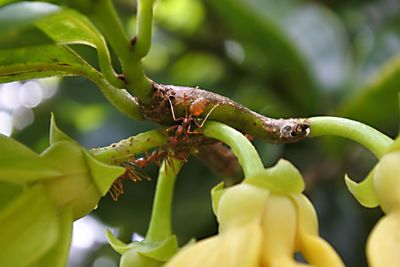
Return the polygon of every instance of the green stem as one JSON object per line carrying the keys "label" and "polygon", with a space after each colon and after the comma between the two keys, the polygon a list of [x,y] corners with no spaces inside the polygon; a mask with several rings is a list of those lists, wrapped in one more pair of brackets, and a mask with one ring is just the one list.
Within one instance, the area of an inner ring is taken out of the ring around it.
{"label": "green stem", "polygon": [[148,51],[150,50],[151,42],[152,29],[153,7],[153,0],[138,0],[137,25],[137,39],[135,45],[135,53],[138,58],[142,58],[147,55]]}
{"label": "green stem", "polygon": [[151,219],[148,231],[146,235],[145,241],[151,242],[164,241],[172,235],[171,216],[172,203],[173,199],[174,186],[177,174],[183,165],[183,161],[173,160],[172,161],[173,166],[168,165],[168,164],[165,160],[160,169],[154,200],[152,211]]}
{"label": "green stem", "polygon": [[[119,59],[122,66],[125,78],[125,86],[128,91],[138,97],[138,98],[143,104],[147,104],[151,101],[152,83],[146,76],[143,70],[140,54],[146,54],[150,46],[151,37],[152,1],[146,1],[143,5],[143,15],[138,14],[139,17],[143,16],[140,29],[142,37],[140,37],[142,41],[138,40],[140,53],[137,55],[136,48],[133,47],[130,39],[126,33],[121,23],[111,0],[99,0],[94,7],[94,12],[92,18],[99,29],[110,44],[113,50]],[[151,2],[150,6],[148,2]]]}
{"label": "green stem", "polygon": [[327,135],[331,135],[344,137],[355,141],[359,143],[368,149],[379,159],[385,152],[389,145],[393,143],[392,139],[379,131],[369,126],[359,122],[348,119],[337,117],[323,116],[321,117],[312,117],[307,120],[309,123],[311,128],[310,137],[314,137]]}
{"label": "green stem", "polygon": [[139,134],[120,141],[105,147],[89,149],[91,153],[98,159],[106,163],[111,164],[119,164],[133,157],[137,154],[145,152],[153,148],[159,147],[166,144],[167,140],[167,136],[164,129],[156,129]]}
{"label": "green stem", "polygon": [[208,121],[202,129],[205,136],[213,138],[221,141],[227,145],[232,149],[233,154],[237,157],[240,164],[243,170],[245,177],[251,177],[256,175],[263,171],[264,171],[264,167],[258,154],[254,147],[251,143],[243,134],[236,130],[222,123],[212,121]]}

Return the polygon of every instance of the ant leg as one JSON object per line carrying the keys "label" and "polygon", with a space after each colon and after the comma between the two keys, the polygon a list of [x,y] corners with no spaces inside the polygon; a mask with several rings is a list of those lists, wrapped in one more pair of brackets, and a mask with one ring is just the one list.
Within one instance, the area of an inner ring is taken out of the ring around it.
{"label": "ant leg", "polygon": [[201,124],[197,124],[199,123],[195,120],[194,121],[196,125],[198,128],[202,128],[204,124],[208,118],[209,116],[214,110],[216,108],[219,106],[219,103],[217,104],[210,110],[206,116],[202,121]]}
{"label": "ant leg", "polygon": [[168,99],[170,106],[174,122],[175,121],[180,121],[184,119],[181,118],[176,119],[178,118],[176,118],[172,102],[170,98],[168,98]]}
{"label": "ant leg", "polygon": [[180,126],[181,125],[175,125],[173,126],[172,126],[166,129],[167,132],[169,132],[173,130],[174,130]]}
{"label": "ant leg", "polygon": [[187,108],[186,98],[186,94],[183,95],[184,99],[184,104],[185,116],[188,117],[188,113],[189,115]]}

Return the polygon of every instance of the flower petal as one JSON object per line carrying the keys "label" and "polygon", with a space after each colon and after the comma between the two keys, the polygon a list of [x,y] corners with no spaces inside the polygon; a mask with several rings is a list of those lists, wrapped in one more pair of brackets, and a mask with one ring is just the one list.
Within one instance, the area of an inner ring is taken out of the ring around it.
{"label": "flower petal", "polygon": [[295,266],[295,262],[293,258],[295,247],[295,243],[297,224],[297,213],[295,205],[287,195],[279,194],[270,194],[266,202],[265,209],[261,223],[261,225],[263,232],[263,254],[262,258],[264,266]]}
{"label": "flower petal", "polygon": [[184,248],[167,263],[164,267],[205,267],[258,267],[261,254],[262,236],[261,229],[259,225],[259,220],[255,220],[241,227],[232,227],[217,236],[211,237]]}
{"label": "flower petal", "polygon": [[382,217],[371,233],[367,242],[367,255],[370,267],[375,267],[386,266],[384,267],[398,266],[400,261],[400,212],[398,211]]}
{"label": "flower petal", "polygon": [[400,208],[400,152],[393,152],[383,156],[377,165],[374,177],[374,182],[377,194],[381,202],[381,207],[384,212],[388,213],[393,210]]}

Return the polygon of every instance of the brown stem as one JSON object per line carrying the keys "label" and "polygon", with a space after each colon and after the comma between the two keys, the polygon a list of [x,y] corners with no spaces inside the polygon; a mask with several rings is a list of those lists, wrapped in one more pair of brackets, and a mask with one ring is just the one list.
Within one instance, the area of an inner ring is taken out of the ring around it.
{"label": "brown stem", "polygon": [[171,99],[176,116],[181,117],[189,116],[191,114],[185,114],[184,104],[184,97],[186,101],[187,108],[196,100],[203,98],[207,100],[204,110],[200,117],[204,118],[211,109],[218,105],[210,114],[209,119],[224,123],[245,133],[265,140],[274,143],[286,143],[295,142],[303,139],[309,135],[309,124],[306,119],[299,118],[281,119],[274,119],[263,116],[233,101],[228,98],[214,93],[196,88],[157,84],[153,82],[153,92],[151,105],[142,105],[141,109],[146,119],[150,119],[163,125],[169,125],[178,124],[172,118],[172,114],[169,102]]}

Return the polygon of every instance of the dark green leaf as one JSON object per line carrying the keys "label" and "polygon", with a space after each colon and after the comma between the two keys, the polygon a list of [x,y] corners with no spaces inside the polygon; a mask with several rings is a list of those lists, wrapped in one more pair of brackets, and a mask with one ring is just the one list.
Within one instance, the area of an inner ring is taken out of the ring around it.
{"label": "dark green leaf", "polygon": [[377,128],[392,128],[397,127],[397,122],[399,121],[398,102],[398,96],[400,89],[400,57],[397,57],[390,60],[380,68],[372,81],[355,92],[353,96],[348,98],[348,99],[338,110],[339,115],[347,117],[367,123]]}

